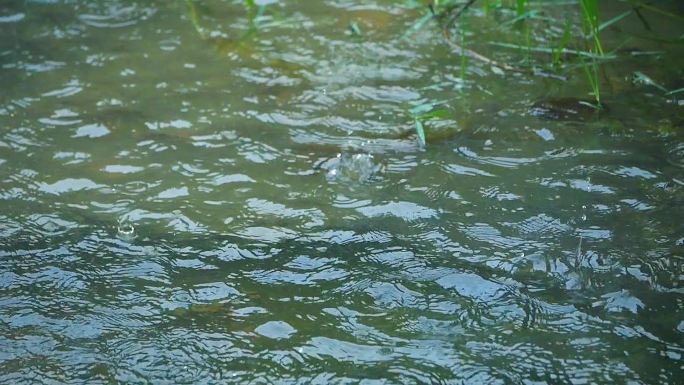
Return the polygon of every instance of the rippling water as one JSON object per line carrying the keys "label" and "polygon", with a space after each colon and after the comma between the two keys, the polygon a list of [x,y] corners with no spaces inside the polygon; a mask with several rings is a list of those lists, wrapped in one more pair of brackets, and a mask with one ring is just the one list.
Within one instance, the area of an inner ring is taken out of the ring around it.
{"label": "rippling water", "polygon": [[[390,1],[273,2],[252,22],[240,1],[203,1],[191,12],[183,1],[14,1],[0,3],[0,383],[174,384],[189,383],[365,383],[549,383],[679,383],[683,368],[684,154],[682,100],[626,79],[634,71],[643,71],[677,89],[684,77],[681,45],[636,39],[633,52],[663,51],[657,55],[626,54],[605,66],[607,114],[588,120],[543,120],[530,113],[530,105],[541,98],[585,95],[587,87],[580,71],[564,81],[537,75],[494,71],[474,59],[463,65],[430,28],[400,39],[422,12]],[[524,53],[489,45],[503,40],[500,20],[477,11],[471,17],[470,47],[503,61],[524,61]],[[443,100],[452,117],[429,121],[429,129],[454,133],[423,148],[408,132],[414,128],[410,107]],[[681,36],[681,27],[667,18],[652,27]],[[606,40],[617,46],[621,34],[606,31]],[[363,35],[351,35],[348,24],[357,23]]]}

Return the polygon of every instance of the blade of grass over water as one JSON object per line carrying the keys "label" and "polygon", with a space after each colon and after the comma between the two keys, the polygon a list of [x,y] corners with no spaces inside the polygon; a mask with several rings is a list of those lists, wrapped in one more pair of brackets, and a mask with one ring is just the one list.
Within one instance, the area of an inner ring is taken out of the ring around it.
{"label": "blade of grass over water", "polygon": [[631,14],[634,10],[630,10],[622,13],[606,21],[601,23],[598,28],[599,33],[600,32],[612,25],[620,21]]}
{"label": "blade of grass over water", "polygon": [[525,12],[527,0],[516,0],[516,11],[517,15],[519,18],[525,14]]}
{"label": "blade of grass over water", "polygon": [[201,26],[198,13],[196,8],[192,0],[186,0],[186,3],[189,9],[191,23],[196,31],[200,36],[200,37],[205,38],[205,34],[204,30]]}
{"label": "blade of grass over water", "polygon": [[408,110],[409,114],[413,117],[416,134],[421,147],[427,146],[424,122],[433,119],[446,118],[450,115],[448,110],[444,107],[440,107],[448,102],[448,100],[441,100],[443,101],[429,102],[413,106]]}
{"label": "blade of grass over water", "polygon": [[[506,43],[500,42],[489,42],[488,44],[501,47],[519,50],[523,50],[527,49],[534,52],[554,54],[559,48],[541,47],[528,47],[523,45]],[[605,60],[615,59],[617,56],[611,53],[608,53],[603,55],[599,55],[589,52],[576,50],[572,49],[565,48],[561,50],[561,54],[566,54],[579,56],[588,58],[592,58],[596,59]]]}
{"label": "blade of grass over water", "polygon": [[632,51],[634,52],[630,52],[630,55],[634,57],[643,56],[655,56],[662,55],[666,54],[666,51]]}
{"label": "blade of grass over water", "polygon": [[590,62],[589,63],[586,59],[582,59],[583,64],[582,67],[584,70],[590,85],[592,91],[591,94],[593,95],[596,102],[596,107],[600,109],[601,107],[600,81],[599,74],[598,65],[595,59]]}
{"label": "blade of grass over water", "polygon": [[499,25],[500,28],[505,28],[520,22],[524,20],[531,19],[545,20],[556,21],[553,19],[539,17],[539,12],[536,10],[530,10],[508,21],[504,22]]}
{"label": "blade of grass over water", "polygon": [[553,52],[552,65],[556,66],[560,65],[560,60],[561,56],[564,52],[569,41],[571,36],[571,29],[572,27],[570,21],[566,20],[564,29],[563,34],[559,42],[558,46]]}
{"label": "blade of grass over water", "polygon": [[580,4],[585,28],[589,36],[593,39],[595,52],[603,56],[603,50],[599,35],[598,0],[580,0]]}
{"label": "blade of grass over water", "polygon": [[660,14],[674,19],[679,20],[684,22],[684,16],[675,14],[661,9],[648,3],[636,0],[623,0],[621,1],[626,2],[634,6],[648,10],[652,12]]}
{"label": "blade of grass over water", "polygon": [[434,18],[434,14],[432,12],[428,11],[419,19],[409,27],[401,37],[401,39],[406,39],[419,31],[423,28]]}
{"label": "blade of grass over water", "polygon": [[591,87],[593,95],[596,101],[597,108],[601,108],[600,79],[599,75],[600,69],[600,64],[599,59],[603,59],[604,52],[600,38],[598,7],[598,0],[579,0],[585,33],[592,39],[593,46],[589,48],[589,51],[598,55],[590,58],[590,62],[583,58],[582,59],[584,70]]}

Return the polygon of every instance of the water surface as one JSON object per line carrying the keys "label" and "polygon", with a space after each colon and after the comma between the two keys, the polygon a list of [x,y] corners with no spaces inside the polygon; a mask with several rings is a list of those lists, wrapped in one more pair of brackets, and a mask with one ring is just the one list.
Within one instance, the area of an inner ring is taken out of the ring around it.
{"label": "water surface", "polygon": [[[652,31],[646,31],[634,14],[604,32],[604,41],[619,57],[603,65],[603,100],[609,110],[583,118],[542,119],[530,108],[537,102],[561,97],[588,98],[583,70],[506,72],[473,59],[465,62],[444,44],[434,24],[405,35],[426,10],[390,1],[278,1],[250,14],[239,1],[199,1],[193,11],[182,1],[14,1],[0,4],[0,383],[192,384],[273,383],[295,384],[474,383],[493,384],[594,383],[675,384],[681,382],[684,327],[683,262],[684,160],[682,93],[669,95],[632,77],[640,71],[670,90],[683,87],[682,28],[678,20],[646,12]],[[506,23],[515,17],[513,10],[486,15],[478,5],[466,19],[466,46],[499,61],[526,68],[531,63],[550,63],[550,57],[491,43],[553,45],[564,28],[544,19],[523,26]],[[449,114],[427,122],[428,146],[418,144],[411,107],[438,102]],[[540,17],[578,16],[575,4],[538,8]],[[628,9],[620,2],[605,2],[606,19]],[[683,13],[678,2],[661,2],[665,10]],[[349,23],[359,26],[361,36],[354,35]]]}

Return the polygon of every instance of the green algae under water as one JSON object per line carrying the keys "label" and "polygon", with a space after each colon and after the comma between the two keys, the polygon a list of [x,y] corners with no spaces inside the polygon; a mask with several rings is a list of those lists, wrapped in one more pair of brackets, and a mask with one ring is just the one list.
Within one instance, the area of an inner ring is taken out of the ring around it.
{"label": "green algae under water", "polygon": [[[391,1],[276,1],[248,10],[241,1],[196,1],[191,12],[184,1],[16,1],[0,3],[0,381],[4,384],[356,384],[530,384],[589,383],[676,384],[681,381],[684,332],[684,142],[682,93],[665,93],[684,86],[683,29],[678,19],[642,9],[651,31],[633,14],[602,32],[603,47],[617,56],[601,65],[603,112],[588,114],[553,101],[592,100],[583,70],[568,56],[558,76],[549,76],[552,54],[510,46],[553,47],[564,34],[562,16],[580,21],[576,4],[537,5],[535,18],[516,24],[514,9],[484,11],[478,2],[465,17],[467,47],[503,63],[523,67],[533,64],[541,71],[500,71],[474,59],[464,61],[441,41],[440,31],[430,23],[411,31],[426,10]],[[412,134],[416,117],[410,110],[432,104],[443,112],[424,122],[429,142],[423,149]],[[606,20],[630,8],[624,2],[601,3]],[[681,16],[681,4],[663,1],[656,5]],[[568,48],[583,49],[577,40]]]}

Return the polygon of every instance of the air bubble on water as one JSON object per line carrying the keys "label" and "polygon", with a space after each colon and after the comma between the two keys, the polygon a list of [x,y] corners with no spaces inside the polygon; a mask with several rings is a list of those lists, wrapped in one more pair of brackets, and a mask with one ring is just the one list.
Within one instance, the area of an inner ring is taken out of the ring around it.
{"label": "air bubble on water", "polygon": [[580,220],[583,222],[587,220],[587,216],[586,213],[587,209],[587,205],[582,205],[581,208],[581,215]]}
{"label": "air bubble on water", "polygon": [[117,228],[117,237],[125,241],[130,241],[135,239],[135,229],[132,223],[126,218],[122,216],[119,220]]}

